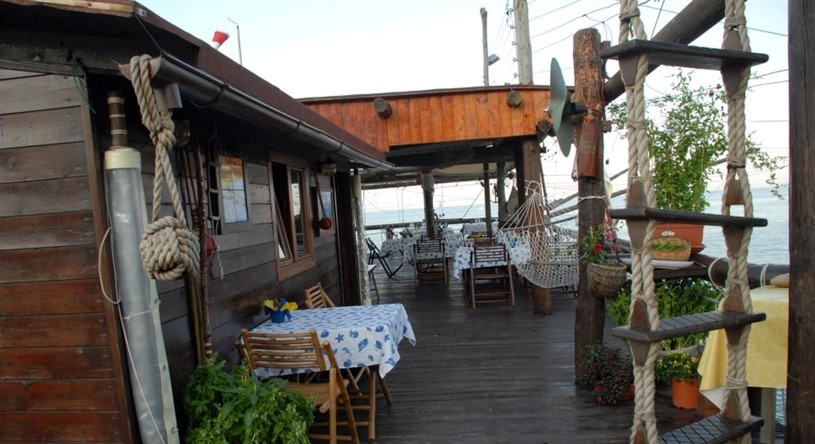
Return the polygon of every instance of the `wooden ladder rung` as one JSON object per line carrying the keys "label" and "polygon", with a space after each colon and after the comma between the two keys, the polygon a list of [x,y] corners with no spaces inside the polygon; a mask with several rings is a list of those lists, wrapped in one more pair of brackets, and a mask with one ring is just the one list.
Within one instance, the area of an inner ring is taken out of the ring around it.
{"label": "wooden ladder rung", "polygon": [[600,57],[606,59],[622,59],[647,54],[649,61],[649,65],[656,66],[660,65],[677,66],[700,69],[718,70],[735,67],[746,67],[767,62],[769,57],[765,54],[724,49],[700,47],[660,41],[644,40],[635,39],[600,51]]}
{"label": "wooden ladder rung", "polygon": [[727,420],[720,415],[714,415],[681,428],[659,436],[659,444],[722,444],[733,439],[750,433],[754,430],[758,430],[763,425],[764,420],[758,417],[751,417],[750,422],[745,422]]}
{"label": "wooden ladder rung", "polygon": [[731,216],[675,210],[669,210],[645,207],[629,208],[610,210],[610,217],[614,219],[635,220],[656,220],[667,222],[685,223],[709,226],[736,227],[765,227],[768,223],[767,219],[759,218],[750,218],[738,216]]}
{"label": "wooden ladder rung", "polygon": [[612,329],[612,335],[621,338],[644,343],[653,343],[668,339],[685,336],[692,334],[726,328],[738,327],[765,320],[767,316],[763,313],[755,313],[751,314],[721,311],[708,312],[671,318],[661,319],[659,323],[659,329],[651,331],[625,326],[616,327]]}

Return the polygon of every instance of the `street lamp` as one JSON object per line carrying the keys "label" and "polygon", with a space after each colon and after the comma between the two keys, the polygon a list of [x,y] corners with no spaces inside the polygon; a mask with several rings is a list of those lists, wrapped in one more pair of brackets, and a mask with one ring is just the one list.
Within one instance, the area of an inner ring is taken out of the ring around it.
{"label": "street lamp", "polygon": [[242,65],[242,54],[241,43],[240,28],[237,22],[228,17],[226,18],[236,26],[237,34],[238,47],[239,57],[239,64]]}

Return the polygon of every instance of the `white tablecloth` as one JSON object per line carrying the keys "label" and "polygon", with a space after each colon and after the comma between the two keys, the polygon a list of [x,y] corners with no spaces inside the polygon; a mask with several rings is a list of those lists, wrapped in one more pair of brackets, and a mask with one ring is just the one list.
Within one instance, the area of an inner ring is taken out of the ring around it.
{"label": "white tablecloth", "polygon": [[389,254],[393,256],[402,255],[404,250],[407,249],[412,248],[412,244],[415,242],[415,238],[394,238],[392,239],[387,239],[383,241],[380,250],[381,254],[385,255]]}
{"label": "white tablecloth", "polygon": [[[295,310],[290,321],[275,324],[267,321],[251,330],[255,332],[276,333],[286,333],[305,332],[315,328],[321,341],[328,340],[340,366],[344,368],[353,368],[379,365],[379,373],[383,377],[394,368],[399,359],[398,345],[403,338],[407,338],[411,345],[415,345],[416,339],[405,309],[402,304],[384,304],[367,306],[350,306],[330,308]],[[279,376],[316,370],[318,369],[299,369],[292,371],[282,371],[273,374],[268,370],[261,372],[257,372],[261,376]]]}
{"label": "white tablecloth", "polygon": [[[472,246],[465,246],[456,249],[454,256],[453,265],[450,267],[451,271],[451,276],[457,279],[461,279],[461,270],[472,268],[471,264],[472,258],[471,259]],[[519,243],[512,247],[507,247],[509,255],[509,262],[516,265],[526,263],[531,257],[531,251],[527,245]],[[506,261],[492,262],[485,263],[480,267],[486,267],[506,265]]]}

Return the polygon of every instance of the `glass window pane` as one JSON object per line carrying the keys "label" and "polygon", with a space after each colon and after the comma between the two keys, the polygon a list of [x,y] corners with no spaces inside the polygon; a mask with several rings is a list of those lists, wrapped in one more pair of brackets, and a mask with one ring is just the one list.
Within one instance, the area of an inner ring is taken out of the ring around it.
{"label": "glass window pane", "polygon": [[233,157],[221,156],[220,161],[220,174],[222,198],[224,210],[224,219],[225,223],[229,223],[244,222],[248,221],[248,213],[245,186],[243,164],[242,159]]}
{"label": "glass window pane", "polygon": [[304,196],[303,192],[304,188],[304,176],[302,171],[294,169],[290,169],[290,176],[291,208],[293,219],[293,224],[295,239],[295,247],[297,256],[305,256],[307,252],[306,242],[305,238],[306,232],[306,223],[303,210],[305,206]]}

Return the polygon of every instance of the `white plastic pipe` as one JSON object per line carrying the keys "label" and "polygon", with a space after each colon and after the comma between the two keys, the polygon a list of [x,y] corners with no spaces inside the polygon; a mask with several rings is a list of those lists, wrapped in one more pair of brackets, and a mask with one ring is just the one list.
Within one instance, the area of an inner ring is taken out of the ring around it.
{"label": "white plastic pipe", "polygon": [[178,432],[167,361],[158,309],[159,302],[154,281],[149,279],[141,264],[139,245],[147,218],[145,201],[141,179],[141,161],[139,152],[131,148],[115,147],[105,152],[105,167],[108,197],[108,210],[111,222],[111,233],[116,290],[119,298],[128,357],[131,384],[142,443],[179,443]]}

